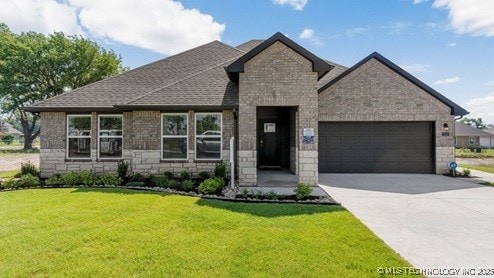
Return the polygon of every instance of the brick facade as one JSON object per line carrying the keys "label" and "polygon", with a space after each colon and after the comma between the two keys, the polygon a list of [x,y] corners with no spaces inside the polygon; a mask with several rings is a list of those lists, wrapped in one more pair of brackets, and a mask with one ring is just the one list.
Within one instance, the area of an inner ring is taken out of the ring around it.
{"label": "brick facade", "polygon": [[[341,122],[348,121],[427,121],[435,123],[435,151],[436,173],[440,174],[448,172],[448,163],[454,160],[454,116],[450,114],[452,109],[375,59],[372,59],[338,81],[319,94],[319,121]],[[443,136],[443,124],[448,124],[449,136]]]}
{"label": "brick facade", "polygon": [[[298,175],[299,181],[317,185],[317,136],[312,144],[303,144],[301,135],[304,128],[313,128],[317,134],[317,73],[313,72],[312,65],[310,61],[282,43],[277,41],[254,57],[245,63],[245,70],[239,76],[239,132],[239,184],[243,186],[256,186],[257,180],[257,107],[267,106],[286,107],[291,107],[291,126],[290,167]],[[303,157],[304,164],[300,164]]]}
{"label": "brick facade", "polygon": [[[195,160],[194,128],[195,130],[194,111],[190,110],[189,115],[189,144],[187,160],[183,161],[161,161],[161,111],[136,111],[123,113],[123,159],[129,163],[129,173],[140,173],[145,175],[162,173],[166,171],[177,173],[186,170],[195,175],[202,171],[212,172],[217,162],[216,160],[200,161]],[[86,115],[91,115],[92,128],[91,145],[91,160],[66,159],[66,134],[67,114],[63,112],[41,112],[41,119],[43,126],[41,130],[40,170],[42,177],[49,177],[54,174],[75,171],[92,171],[96,173],[117,172],[118,159],[106,160],[97,158],[98,128],[98,113],[94,112]],[[232,110],[222,110],[223,136],[222,160],[227,164],[227,172],[229,172],[230,138],[233,134],[234,119]]]}

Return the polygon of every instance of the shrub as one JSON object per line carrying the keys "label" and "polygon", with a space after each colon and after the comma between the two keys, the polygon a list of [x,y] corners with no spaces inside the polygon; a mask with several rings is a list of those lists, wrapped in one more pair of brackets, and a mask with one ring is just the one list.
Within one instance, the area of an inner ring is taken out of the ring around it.
{"label": "shrub", "polygon": [[94,173],[89,171],[81,171],[83,172],[79,172],[79,179],[80,185],[87,186],[93,186],[98,183],[98,179]]}
{"label": "shrub", "polygon": [[132,177],[131,176],[131,181],[143,181],[144,179],[143,175],[139,173],[134,173]]}
{"label": "shrub", "polygon": [[21,163],[21,175],[31,174],[32,176],[36,176],[39,174],[37,168],[36,170],[36,166],[29,161],[25,163]]}
{"label": "shrub", "polygon": [[171,180],[168,180],[167,188],[168,187],[172,189],[179,189],[180,185],[181,184],[177,181],[173,179],[169,179]]}
{"label": "shrub", "polygon": [[254,198],[260,200],[264,198],[264,196],[263,191],[259,190],[256,191],[252,190],[251,193],[253,197]]}
{"label": "shrub", "polygon": [[210,176],[211,176],[209,172],[205,171],[201,171],[200,173],[199,171],[199,177],[201,181],[203,181],[210,178]]}
{"label": "shrub", "polygon": [[45,180],[45,185],[50,186],[59,186],[64,184],[64,181],[61,175],[60,174],[56,174],[51,177]]}
{"label": "shrub", "polygon": [[183,180],[180,186],[180,189],[187,192],[192,191],[195,189],[195,186],[192,180],[188,179],[184,180]]}
{"label": "shrub", "polygon": [[145,182],[141,181],[133,181],[126,183],[125,186],[134,187],[144,187],[146,186]]}
{"label": "shrub", "polygon": [[270,191],[265,194],[265,198],[269,200],[276,200],[278,199],[278,195],[272,190]]}
{"label": "shrub", "polygon": [[61,177],[63,181],[63,184],[69,186],[73,186],[81,184],[79,174],[76,172],[70,172],[66,173],[63,173]]}
{"label": "shrub", "polygon": [[186,170],[185,170],[181,172],[180,175],[181,179],[184,180],[189,180],[191,176],[189,172]]}
{"label": "shrub", "polygon": [[18,184],[18,179],[11,177],[6,179],[2,182],[2,186],[6,189],[13,189],[18,188],[19,182]]}
{"label": "shrub", "polygon": [[118,186],[122,182],[120,178],[110,173],[105,173],[99,177],[98,182],[100,185],[111,186]]}
{"label": "shrub", "polygon": [[164,174],[168,180],[172,180],[174,177],[173,173],[169,171],[165,171],[167,172],[164,172]]}
{"label": "shrub", "polygon": [[199,192],[205,194],[217,194],[221,192],[225,185],[225,182],[223,178],[219,177],[215,177],[204,180],[199,186]]}
{"label": "shrub", "polygon": [[468,177],[471,176],[471,170],[467,168],[466,168],[464,169],[463,170],[463,174]]}
{"label": "shrub", "polygon": [[15,135],[9,134],[5,134],[0,137],[0,138],[5,144],[9,145],[13,143],[15,137],[13,136]]}
{"label": "shrub", "polygon": [[162,175],[154,175],[151,180],[156,185],[154,186],[163,187],[167,187],[168,185],[168,178],[166,176]]}
{"label": "shrub", "polygon": [[306,183],[298,183],[295,189],[294,190],[296,197],[297,200],[301,200],[306,199],[310,196],[313,190],[311,186],[312,185],[310,185]]}
{"label": "shrub", "polygon": [[17,181],[18,185],[18,187],[35,187],[40,185],[40,181],[38,177],[30,174],[24,174],[26,175],[22,175],[20,179]]}
{"label": "shrub", "polygon": [[226,176],[226,166],[224,162],[222,161],[220,161],[220,162],[216,164],[214,171],[214,176],[216,177],[225,178]]}
{"label": "shrub", "polygon": [[126,178],[128,170],[128,163],[126,161],[122,160],[121,159],[118,163],[117,174],[118,172],[118,178],[119,176],[122,180]]}
{"label": "shrub", "polygon": [[249,194],[249,191],[248,190],[244,188],[241,193],[242,198],[247,199]]}

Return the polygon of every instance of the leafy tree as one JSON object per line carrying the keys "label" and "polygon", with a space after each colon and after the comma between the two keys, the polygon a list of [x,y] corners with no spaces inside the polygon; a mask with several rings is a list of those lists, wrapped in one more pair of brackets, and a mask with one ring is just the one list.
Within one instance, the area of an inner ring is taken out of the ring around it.
{"label": "leafy tree", "polygon": [[490,125],[485,124],[482,119],[483,118],[476,118],[478,119],[472,118],[464,118],[459,121],[461,122],[468,125],[476,128],[480,130],[484,130],[490,127],[488,126]]}
{"label": "leafy tree", "polygon": [[11,32],[7,25],[0,22],[0,107],[3,112],[7,113],[21,124],[25,139],[24,149],[32,149],[32,143],[39,135],[40,131],[38,123],[40,115],[30,113],[23,110],[24,107],[68,91],[122,72],[121,58],[112,51],[107,51],[97,44],[79,36],[67,36],[60,32],[57,32],[47,36],[34,32],[29,32],[18,34]]}

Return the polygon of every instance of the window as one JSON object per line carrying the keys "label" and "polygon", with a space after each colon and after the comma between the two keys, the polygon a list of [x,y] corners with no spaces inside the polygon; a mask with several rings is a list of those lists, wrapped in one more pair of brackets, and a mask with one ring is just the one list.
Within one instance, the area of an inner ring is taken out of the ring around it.
{"label": "window", "polygon": [[469,145],[472,146],[476,145],[475,138],[476,137],[469,137]]}
{"label": "window", "polygon": [[195,116],[195,149],[196,159],[221,159],[222,139],[222,113],[197,113]]}
{"label": "window", "polygon": [[123,130],[122,126],[123,119],[122,115],[99,115],[99,135],[98,154],[98,158],[103,159],[122,159],[123,134]]}
{"label": "window", "polygon": [[188,141],[188,114],[182,113],[176,113],[172,114],[162,114],[162,160],[183,160],[187,159]]}
{"label": "window", "polygon": [[67,115],[67,158],[72,159],[72,158],[81,159],[91,159],[91,115]]}

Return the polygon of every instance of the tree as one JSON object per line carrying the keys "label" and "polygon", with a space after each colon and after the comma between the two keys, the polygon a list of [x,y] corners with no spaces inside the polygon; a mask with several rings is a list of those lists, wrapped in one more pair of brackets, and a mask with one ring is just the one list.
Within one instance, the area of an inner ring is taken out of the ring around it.
{"label": "tree", "polygon": [[107,51],[94,42],[79,36],[67,36],[60,32],[57,32],[47,36],[34,32],[29,32],[18,34],[11,32],[7,25],[0,22],[0,107],[3,112],[7,113],[21,123],[24,139],[24,149],[31,149],[33,141],[39,136],[40,130],[38,123],[40,115],[27,112],[22,108],[48,98],[53,97],[62,93],[111,76],[120,73],[124,70],[121,64],[121,58],[112,51]]}
{"label": "tree", "polygon": [[489,126],[483,122],[482,118],[476,118],[478,119],[472,118],[464,118],[459,121],[461,122],[468,125],[476,128],[480,130],[484,130],[488,128],[489,128]]}

